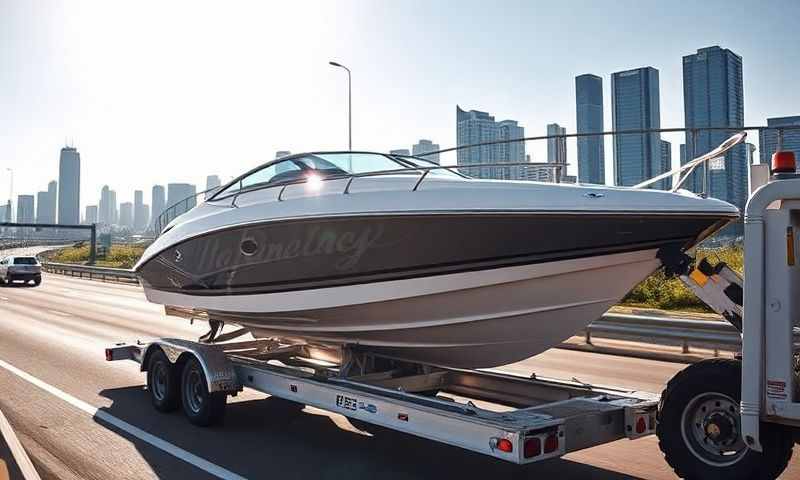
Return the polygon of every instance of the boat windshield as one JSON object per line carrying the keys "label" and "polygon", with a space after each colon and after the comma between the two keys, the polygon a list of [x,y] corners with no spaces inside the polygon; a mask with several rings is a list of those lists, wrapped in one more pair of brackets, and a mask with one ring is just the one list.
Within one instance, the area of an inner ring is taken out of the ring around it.
{"label": "boat windshield", "polygon": [[[420,165],[410,162],[403,162],[386,155],[370,153],[359,153],[343,152],[341,153],[325,153],[309,154],[274,162],[247,173],[234,181],[215,195],[212,199],[218,199],[245,190],[249,190],[267,186],[302,180],[312,175],[323,177],[331,177],[385,171],[391,171],[412,168]],[[397,174],[419,175],[420,171],[410,170],[406,172],[397,172]]]}

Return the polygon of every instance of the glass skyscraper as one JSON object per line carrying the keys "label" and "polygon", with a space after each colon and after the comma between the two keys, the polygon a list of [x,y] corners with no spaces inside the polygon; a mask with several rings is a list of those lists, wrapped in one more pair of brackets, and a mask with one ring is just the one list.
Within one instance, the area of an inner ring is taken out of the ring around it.
{"label": "glass skyscraper", "polygon": [[[489,113],[474,110],[466,111],[457,106],[457,146],[501,140],[511,140],[524,137],[524,128],[511,119],[498,122]],[[495,163],[516,163],[525,161],[525,142],[510,142],[506,143],[480,146],[462,149],[457,151],[457,162],[459,166]],[[463,173],[478,178],[505,179],[519,179],[522,175],[522,167],[486,167],[484,168],[470,168],[462,169]]]}
{"label": "glass skyscraper", "polygon": [[[659,72],[651,66],[613,73],[611,78],[612,122],[614,131],[629,130],[658,129],[660,125]],[[619,186],[632,186],[663,172],[660,139],[660,133],[614,135],[614,172],[615,184]],[[663,188],[663,185],[653,185],[652,188]]]}
{"label": "glass skyscraper", "polygon": [[[760,163],[771,163],[772,154],[776,152],[778,147],[778,129],[772,129],[763,131],[759,139]],[[784,151],[794,151],[796,159],[800,160],[800,128],[797,129],[788,129],[783,131],[783,142],[782,146]],[[792,126],[800,127],[800,116],[792,116],[788,117],[783,117],[767,118],[767,124],[769,127]]]}
{"label": "glass skyscraper", "polygon": [[72,147],[61,148],[59,166],[58,195],[58,223],[66,225],[76,225],[80,223],[80,156],[77,150]]}
{"label": "glass skyscraper", "polygon": [[[585,74],[575,77],[576,95],[576,109],[577,133],[594,133],[603,131],[603,99],[602,78],[592,74]],[[604,136],[599,136],[577,137],[578,167],[578,178],[581,183],[600,184],[605,184],[604,147]]]}
{"label": "glass skyscraper", "polygon": [[[742,58],[729,50],[712,46],[683,57],[683,79],[685,124],[686,128],[715,127],[730,127],[731,130],[707,132],[698,132],[694,144],[691,133],[686,134],[686,152],[681,161],[685,162],[712,150],[744,126]],[[739,145],[725,155],[724,161],[712,162],[709,167],[709,196],[727,201],[742,209],[747,198],[748,170],[745,145]],[[703,167],[699,166],[683,186],[698,193],[703,191]]]}

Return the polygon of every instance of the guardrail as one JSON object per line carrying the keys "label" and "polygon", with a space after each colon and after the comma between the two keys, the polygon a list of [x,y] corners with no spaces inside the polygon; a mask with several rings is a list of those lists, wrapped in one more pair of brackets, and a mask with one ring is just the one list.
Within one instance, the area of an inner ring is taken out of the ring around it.
{"label": "guardrail", "polygon": [[111,280],[119,283],[138,284],[138,279],[132,270],[125,269],[84,265],[59,263],[53,262],[47,262],[42,264],[42,269],[47,272],[81,278],[94,279],[105,281]]}
{"label": "guardrail", "polygon": [[700,320],[682,318],[610,313],[606,313],[599,319],[591,323],[584,331],[584,338],[586,343],[591,345],[593,337],[608,338],[615,338],[625,340],[635,339],[646,342],[651,341],[681,345],[683,353],[690,353],[690,345],[709,347],[715,349],[737,350],[741,345],[741,336],[737,329],[726,321]]}
{"label": "guardrail", "polygon": [[[599,319],[588,325],[582,332],[586,343],[591,345],[594,337],[638,341],[646,343],[681,345],[683,353],[690,353],[690,346],[700,346],[713,349],[738,350],[741,345],[741,334],[727,321],[699,320],[676,317],[668,317],[611,313],[606,313]],[[131,270],[114,268],[47,262],[42,266],[45,271],[80,278],[110,280],[122,283],[138,284],[138,279]],[[800,343],[800,330],[795,329],[795,341]]]}

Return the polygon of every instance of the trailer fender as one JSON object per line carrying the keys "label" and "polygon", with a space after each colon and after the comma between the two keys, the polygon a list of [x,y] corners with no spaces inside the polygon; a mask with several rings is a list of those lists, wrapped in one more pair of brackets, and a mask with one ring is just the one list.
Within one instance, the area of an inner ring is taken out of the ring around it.
{"label": "trailer fender", "polygon": [[146,371],[150,356],[157,349],[162,350],[172,365],[183,363],[189,356],[196,357],[204,372],[209,392],[223,392],[234,393],[242,390],[242,386],[237,377],[233,366],[224,353],[222,349],[212,344],[202,344],[186,340],[166,338],[150,343],[142,356],[141,371]]}

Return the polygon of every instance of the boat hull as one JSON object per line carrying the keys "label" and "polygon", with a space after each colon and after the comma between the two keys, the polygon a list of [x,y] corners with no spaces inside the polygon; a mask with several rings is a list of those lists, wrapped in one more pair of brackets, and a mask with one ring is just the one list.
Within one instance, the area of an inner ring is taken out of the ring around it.
{"label": "boat hull", "polygon": [[485,213],[350,216],[284,220],[234,226],[200,235],[165,249],[137,270],[150,302],[202,310],[212,318],[247,327],[256,337],[277,337],[330,344],[357,345],[406,360],[466,368],[490,367],[517,361],[538,354],[575,334],[621,299],[634,286],[662,265],[665,254],[683,251],[730,220],[720,215],[583,214],[579,219],[575,215],[509,212],[489,214]]}

